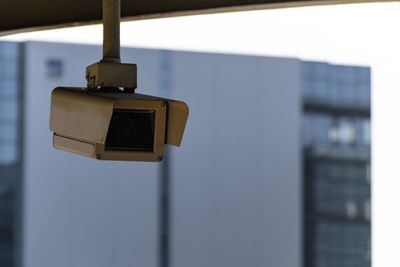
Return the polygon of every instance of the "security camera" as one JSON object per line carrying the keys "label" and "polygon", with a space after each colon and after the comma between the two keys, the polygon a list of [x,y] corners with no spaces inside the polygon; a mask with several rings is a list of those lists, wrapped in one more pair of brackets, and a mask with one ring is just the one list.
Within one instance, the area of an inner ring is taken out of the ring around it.
{"label": "security camera", "polygon": [[187,106],[184,102],[135,93],[117,92],[113,89],[110,93],[104,90],[98,91],[87,90],[80,88],[70,88],[60,87],[53,90],[51,100],[50,128],[53,132],[53,144],[55,148],[93,158],[103,160],[162,161],[165,144],[180,146],[189,111]]}
{"label": "security camera", "polygon": [[137,81],[137,68],[136,64],[121,63],[120,54],[120,0],[103,0],[103,57],[100,61],[88,66],[86,70],[87,87],[83,88],[59,87],[53,90],[51,100],[50,128],[53,132],[53,146],[58,149],[101,160],[162,161],[165,144],[180,146],[189,112],[188,107],[184,102],[136,93]]}

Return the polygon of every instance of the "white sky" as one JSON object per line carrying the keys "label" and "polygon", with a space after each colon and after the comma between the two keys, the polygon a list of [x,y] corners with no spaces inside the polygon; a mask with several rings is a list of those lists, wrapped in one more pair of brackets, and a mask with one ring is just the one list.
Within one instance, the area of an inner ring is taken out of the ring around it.
{"label": "white sky", "polygon": [[[373,258],[374,266],[400,266],[399,248],[400,236],[400,142],[400,104],[400,3],[382,3],[283,9],[195,16],[128,22],[121,25],[121,42],[123,46],[154,48],[278,56],[327,61],[333,63],[371,65],[373,72],[373,215]],[[14,35],[0,38],[0,40],[15,40],[19,41],[32,40],[100,44],[102,39],[102,28],[98,25]]]}

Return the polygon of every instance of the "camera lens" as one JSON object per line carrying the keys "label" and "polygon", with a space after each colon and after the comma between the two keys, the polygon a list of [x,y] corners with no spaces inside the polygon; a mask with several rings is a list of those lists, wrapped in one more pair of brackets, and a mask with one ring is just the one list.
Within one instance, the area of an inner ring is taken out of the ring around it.
{"label": "camera lens", "polygon": [[121,110],[118,109],[113,112],[106,140],[105,149],[108,150],[133,151],[153,151],[154,135],[155,113],[154,111],[142,110]]}

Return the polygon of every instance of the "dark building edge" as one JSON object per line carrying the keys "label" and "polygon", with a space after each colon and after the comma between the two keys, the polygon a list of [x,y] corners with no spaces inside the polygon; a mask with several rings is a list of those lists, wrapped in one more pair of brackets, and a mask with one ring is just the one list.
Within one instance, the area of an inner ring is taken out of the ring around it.
{"label": "dark building edge", "polygon": [[14,234],[15,240],[14,265],[16,267],[23,267],[23,254],[24,226],[23,222],[24,206],[24,163],[24,149],[25,145],[24,140],[24,135],[25,129],[24,124],[25,100],[25,74],[26,52],[26,43],[18,43],[19,58],[18,67],[19,89],[19,105],[18,109],[19,115],[18,124],[18,160],[19,168],[18,175],[16,180],[15,189],[16,187],[15,196],[15,214],[14,212],[15,224]]}

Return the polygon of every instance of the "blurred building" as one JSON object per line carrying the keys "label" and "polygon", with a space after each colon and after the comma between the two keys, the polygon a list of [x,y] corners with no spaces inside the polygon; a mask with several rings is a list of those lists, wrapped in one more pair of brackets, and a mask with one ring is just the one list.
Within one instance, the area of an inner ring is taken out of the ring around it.
{"label": "blurred building", "polygon": [[304,230],[305,266],[310,267],[363,267],[371,265],[370,188],[370,73],[369,68],[342,66],[338,66],[314,62],[304,62],[303,67],[303,100],[304,120],[303,124],[304,152],[304,213],[305,219]]}
{"label": "blurred building", "polygon": [[19,237],[20,221],[20,192],[22,185],[22,159],[21,155],[22,143],[21,133],[22,123],[21,117],[22,105],[22,56],[19,44],[2,42],[0,45],[0,266],[14,266],[15,253],[20,249],[18,241]]}
{"label": "blurred building", "polygon": [[0,266],[42,267],[46,266],[69,267],[105,266],[187,267],[224,267],[261,266],[288,267],[370,266],[369,179],[370,77],[369,68],[340,66],[302,61],[295,59],[183,52],[126,48],[122,50],[123,61],[138,63],[139,92],[184,100],[191,108],[182,148],[168,148],[168,156],[162,164],[96,161],[55,150],[51,147],[52,137],[48,127],[51,90],[57,86],[85,86],[84,68],[101,57],[101,48],[97,46],[29,42],[21,44],[0,42]]}

